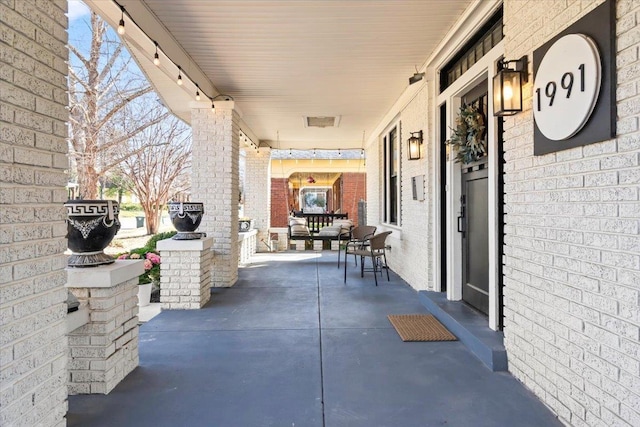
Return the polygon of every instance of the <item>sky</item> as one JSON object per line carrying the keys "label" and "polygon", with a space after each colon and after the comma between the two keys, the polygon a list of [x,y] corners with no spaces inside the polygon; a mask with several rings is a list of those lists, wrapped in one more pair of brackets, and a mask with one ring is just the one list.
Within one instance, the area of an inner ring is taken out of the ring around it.
{"label": "sky", "polygon": [[74,21],[85,16],[89,16],[89,9],[82,1],[76,0],[69,0],[68,5],[68,16],[70,24]]}

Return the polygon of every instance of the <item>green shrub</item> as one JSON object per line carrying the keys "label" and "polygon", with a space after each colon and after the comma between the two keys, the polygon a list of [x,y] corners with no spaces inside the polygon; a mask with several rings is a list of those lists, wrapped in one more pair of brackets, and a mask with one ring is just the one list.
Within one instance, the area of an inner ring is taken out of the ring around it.
{"label": "green shrub", "polygon": [[142,249],[146,251],[146,252],[151,251],[155,251],[156,249],[156,245],[158,241],[167,239],[173,237],[176,233],[177,235],[177,231],[168,231],[170,232],[165,232],[156,234],[154,235],[150,238]]}
{"label": "green shrub", "polygon": [[140,204],[132,203],[123,203],[119,205],[120,210],[123,211],[142,211],[142,208]]}

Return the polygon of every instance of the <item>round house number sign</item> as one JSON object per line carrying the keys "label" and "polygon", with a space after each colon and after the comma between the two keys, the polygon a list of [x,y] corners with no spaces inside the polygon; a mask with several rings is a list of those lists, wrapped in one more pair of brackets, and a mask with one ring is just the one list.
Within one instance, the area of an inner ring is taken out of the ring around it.
{"label": "round house number sign", "polygon": [[571,34],[558,39],[548,50],[542,59],[535,77],[534,88],[534,118],[540,132],[548,139],[558,141],[569,139],[579,132],[588,121],[594,109],[600,90],[602,73],[600,56],[597,45],[591,38],[582,34]]}

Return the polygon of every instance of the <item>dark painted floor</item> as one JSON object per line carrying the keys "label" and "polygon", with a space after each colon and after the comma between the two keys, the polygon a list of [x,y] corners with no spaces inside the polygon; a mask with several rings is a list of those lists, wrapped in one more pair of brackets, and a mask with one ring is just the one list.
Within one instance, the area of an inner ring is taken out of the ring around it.
{"label": "dark painted floor", "polygon": [[371,272],[361,279],[352,259],[348,268],[347,284],[343,285],[343,270],[336,267],[336,253],[306,253],[259,254],[251,265],[240,269],[238,282],[234,287],[213,290],[212,300],[203,310],[165,311],[140,328],[140,366],[108,395],[69,396],[68,426],[189,426],[242,427],[264,426],[301,427],[326,426],[330,427],[489,426],[550,426],[561,425],[542,403],[509,374],[491,372],[459,342],[403,343],[387,319],[388,314],[426,313],[415,292],[392,272],[390,283],[383,279],[376,289]]}

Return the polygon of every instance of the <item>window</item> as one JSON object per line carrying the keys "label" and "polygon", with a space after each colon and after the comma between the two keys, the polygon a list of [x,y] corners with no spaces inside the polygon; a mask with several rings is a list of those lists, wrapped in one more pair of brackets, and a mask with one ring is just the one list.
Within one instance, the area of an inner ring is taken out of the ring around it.
{"label": "window", "polygon": [[384,180],[383,187],[384,191],[383,204],[383,223],[399,225],[400,181],[400,176],[399,129],[399,125],[393,125],[383,136],[383,176]]}
{"label": "window", "polygon": [[501,7],[488,22],[472,38],[442,69],[440,73],[440,91],[442,92],[460,77],[478,61],[503,39],[503,25],[502,21],[503,9]]}

